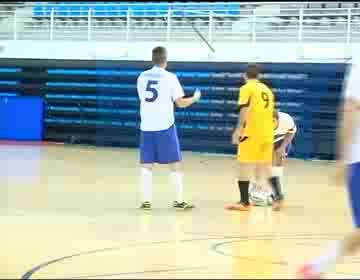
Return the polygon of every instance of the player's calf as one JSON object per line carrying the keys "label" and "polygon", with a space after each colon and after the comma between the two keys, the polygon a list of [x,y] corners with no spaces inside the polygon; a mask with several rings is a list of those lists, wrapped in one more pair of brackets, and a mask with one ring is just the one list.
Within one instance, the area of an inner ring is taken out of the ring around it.
{"label": "player's calf", "polygon": [[140,186],[142,195],[142,199],[143,203],[141,207],[143,209],[147,208],[147,204],[148,206],[149,204],[151,209],[152,195],[153,173],[152,169],[152,165],[149,165],[143,164],[141,168],[141,172],[140,177],[141,182]]}
{"label": "player's calf", "polygon": [[225,206],[225,209],[229,210],[248,211],[251,209],[250,199],[249,194],[250,181],[242,180],[238,180],[238,186],[240,194],[240,201],[238,202],[233,204],[229,204]]}
{"label": "player's calf", "polygon": [[273,167],[272,170],[272,176],[269,180],[269,183],[271,187],[273,194],[272,198],[273,200],[272,206],[274,211],[278,211],[282,209],[284,205],[284,198],[285,198],[283,193],[281,184],[282,168],[280,167]]}

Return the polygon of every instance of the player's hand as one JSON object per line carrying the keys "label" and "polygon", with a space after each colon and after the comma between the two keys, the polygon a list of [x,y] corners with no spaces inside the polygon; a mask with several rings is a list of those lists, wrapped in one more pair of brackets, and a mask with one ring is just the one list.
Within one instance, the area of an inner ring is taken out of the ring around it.
{"label": "player's hand", "polygon": [[238,145],[240,142],[241,137],[242,139],[243,133],[242,129],[238,128],[234,131],[234,132],[232,136],[232,142],[234,145]]}
{"label": "player's hand", "polygon": [[201,97],[201,91],[198,89],[196,89],[195,93],[194,91],[193,99],[195,103],[199,101]]}

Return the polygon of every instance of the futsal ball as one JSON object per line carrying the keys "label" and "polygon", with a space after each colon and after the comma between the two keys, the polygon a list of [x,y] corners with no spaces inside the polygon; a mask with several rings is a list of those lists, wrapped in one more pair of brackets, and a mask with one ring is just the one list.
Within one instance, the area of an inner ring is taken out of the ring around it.
{"label": "futsal ball", "polygon": [[250,202],[255,205],[264,207],[270,205],[271,205],[272,201],[271,197],[263,193],[257,192],[253,192],[251,193],[250,194]]}
{"label": "futsal ball", "polygon": [[253,184],[251,184],[249,191],[249,197],[250,201],[253,205],[260,206],[264,207],[272,205],[272,200],[271,193],[267,191],[260,189],[262,188],[257,187]]}

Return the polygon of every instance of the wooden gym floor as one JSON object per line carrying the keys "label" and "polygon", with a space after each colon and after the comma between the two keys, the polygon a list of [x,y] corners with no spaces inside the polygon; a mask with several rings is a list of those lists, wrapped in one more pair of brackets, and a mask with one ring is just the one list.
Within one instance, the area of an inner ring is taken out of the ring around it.
{"label": "wooden gym floor", "polygon": [[[307,259],[318,254],[324,246],[352,229],[351,213],[348,208],[346,190],[329,183],[328,176],[333,170],[333,163],[289,160],[285,180],[288,192],[287,210],[274,214],[270,208],[257,207],[250,213],[228,212],[223,209],[224,203],[238,201],[238,192],[235,184],[236,162],[234,158],[185,153],[186,197],[198,206],[192,212],[176,211],[170,208],[175,194],[168,182],[167,168],[159,166],[154,177],[154,210],[150,213],[145,213],[138,209],[140,201],[138,182],[138,150],[68,146],[24,146],[0,145],[1,166],[0,173],[0,278],[34,279],[49,278],[85,279],[108,278],[293,278],[296,268]],[[328,277],[343,278],[360,278],[359,257],[344,260]]]}

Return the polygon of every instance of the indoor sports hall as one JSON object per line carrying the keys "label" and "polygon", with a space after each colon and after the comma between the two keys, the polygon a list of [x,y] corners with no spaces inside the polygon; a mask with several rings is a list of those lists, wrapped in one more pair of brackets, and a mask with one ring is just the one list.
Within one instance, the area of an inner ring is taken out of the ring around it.
{"label": "indoor sports hall", "polygon": [[[353,228],[346,187],[336,185],[332,177],[335,171],[337,114],[342,98],[342,90],[348,67],[360,52],[360,2],[160,2],[1,2],[0,7],[0,211],[0,279],[94,279],[145,278],[234,279],[295,278],[298,267],[310,258],[317,256],[326,245],[341,238]],[[250,61],[260,65],[263,79],[270,81],[276,97],[276,108],[292,116],[297,126],[297,132],[285,165],[283,182],[287,197],[284,209],[275,213],[270,206],[253,207],[250,212],[226,211],[223,205],[238,201],[236,146],[230,140],[238,120],[237,102],[245,68]],[[201,90],[202,96],[199,102],[186,109],[176,109],[175,119],[183,155],[185,198],[196,206],[191,211],[172,208],[175,192],[168,179],[169,168],[158,164],[154,170],[152,211],[141,211],[139,150],[140,128],[139,102],[136,83],[140,73],[152,67],[151,50],[158,46],[167,47],[169,59],[168,71],[176,74],[186,94],[191,96],[196,89]],[[359,256],[343,259],[326,277],[342,279],[360,278]]]}

